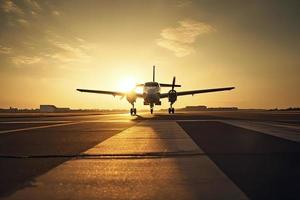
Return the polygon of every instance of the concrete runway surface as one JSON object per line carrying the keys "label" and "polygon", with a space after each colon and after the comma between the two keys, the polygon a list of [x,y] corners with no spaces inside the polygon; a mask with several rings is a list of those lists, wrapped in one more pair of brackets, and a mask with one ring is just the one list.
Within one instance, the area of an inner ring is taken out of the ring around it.
{"label": "concrete runway surface", "polygon": [[0,199],[7,199],[300,199],[300,113],[294,112],[222,111],[208,112],[181,112],[171,115],[159,111],[153,115],[142,113],[134,117],[124,114],[89,115],[73,116],[64,115],[56,116],[12,115],[0,117]]}

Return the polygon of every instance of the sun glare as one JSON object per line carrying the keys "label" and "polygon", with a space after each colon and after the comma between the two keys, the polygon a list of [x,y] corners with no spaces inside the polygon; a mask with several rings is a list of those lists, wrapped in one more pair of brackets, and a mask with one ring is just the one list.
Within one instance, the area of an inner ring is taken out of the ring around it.
{"label": "sun glare", "polygon": [[121,79],[118,84],[118,88],[123,92],[127,92],[130,91],[135,88],[135,85],[136,83],[132,77],[126,77],[128,78]]}

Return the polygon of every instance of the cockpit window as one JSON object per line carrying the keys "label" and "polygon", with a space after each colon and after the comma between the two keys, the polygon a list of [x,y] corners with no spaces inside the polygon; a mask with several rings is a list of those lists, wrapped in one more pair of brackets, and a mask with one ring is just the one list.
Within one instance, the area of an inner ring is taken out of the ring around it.
{"label": "cockpit window", "polygon": [[157,82],[148,82],[144,84],[146,85],[144,86],[151,87],[158,87],[159,86]]}

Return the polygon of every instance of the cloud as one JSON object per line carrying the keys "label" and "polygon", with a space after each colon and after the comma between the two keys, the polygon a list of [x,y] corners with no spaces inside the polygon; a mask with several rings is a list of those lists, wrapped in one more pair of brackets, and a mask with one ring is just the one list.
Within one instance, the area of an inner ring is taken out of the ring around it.
{"label": "cloud", "polygon": [[28,27],[30,24],[27,20],[23,19],[18,19],[16,20],[21,26]]}
{"label": "cloud", "polygon": [[159,46],[167,49],[174,52],[176,57],[183,57],[188,55],[195,51],[194,50],[191,46],[174,41],[170,40],[163,39],[159,39],[156,41]]}
{"label": "cloud", "polygon": [[176,6],[179,7],[186,7],[192,4],[192,1],[190,0],[178,0]]}
{"label": "cloud", "polygon": [[11,48],[0,45],[0,54],[10,54],[11,52]]}
{"label": "cloud", "polygon": [[[6,13],[8,14],[12,14],[17,15],[12,18],[9,19],[8,24],[12,26],[20,25],[24,27],[28,27],[30,24],[28,20],[23,18],[26,18],[26,14],[24,13],[27,13],[26,8],[25,10],[20,7],[12,1],[10,0],[4,0],[1,6],[2,10]],[[36,6],[33,2],[33,1],[28,0],[24,0],[24,1],[33,6],[36,7]],[[33,13],[35,12],[33,11],[32,11]],[[31,10],[31,5],[30,8]]]}
{"label": "cloud", "polygon": [[176,56],[181,57],[188,55],[194,51],[193,47],[191,46],[196,40],[200,35],[207,34],[215,31],[215,30],[211,25],[193,20],[184,20],[178,22],[179,26],[175,27],[171,27],[163,29],[160,34],[161,36],[162,37],[156,40],[157,45],[158,45],[171,51],[174,51]]}
{"label": "cloud", "polygon": [[58,42],[54,42],[53,45],[59,49],[59,51],[51,56],[51,57],[59,60],[63,62],[82,61],[85,59],[87,59],[89,56],[85,53],[81,47],[75,47],[70,45],[70,44]]}
{"label": "cloud", "polygon": [[[30,65],[38,63],[48,63],[64,64],[64,65],[72,62],[76,62],[85,63],[90,61],[91,57],[85,52],[91,48],[88,45],[84,44],[84,40],[81,39],[82,43],[82,44],[62,42],[57,40],[50,40],[49,39],[48,44],[46,49],[40,49],[38,55],[38,56],[27,56],[20,54],[16,56],[10,57],[12,63],[18,66],[23,65]],[[30,44],[26,44],[28,48],[31,48]],[[38,54],[31,51],[31,52],[32,55]],[[0,52],[1,54],[1,49],[5,50],[5,48],[0,48]],[[74,39],[75,42],[78,39]]]}
{"label": "cloud", "polygon": [[41,11],[42,9],[40,5],[34,0],[25,0],[25,3],[33,10],[37,11]]}
{"label": "cloud", "polygon": [[[65,42],[66,40],[59,36],[54,34],[51,35],[55,37],[53,39],[49,39],[48,42],[50,42],[50,46],[51,44],[54,51],[54,53],[47,54],[47,56],[57,60],[63,62],[63,63],[76,61],[79,62],[86,62],[90,60],[90,56],[85,52],[91,49],[91,48],[87,43],[86,41],[80,38],[74,38],[74,41],[70,42]],[[61,41],[64,40],[64,42]]]}
{"label": "cloud", "polygon": [[204,23],[191,20],[186,20],[184,21],[179,21],[179,26],[175,28],[167,28],[161,31],[161,34],[162,38],[183,43],[193,43],[199,35],[212,32],[215,31],[213,27],[209,25]]}
{"label": "cloud", "polygon": [[29,57],[31,56],[25,56],[19,55],[21,56],[16,56],[11,58],[12,62],[17,65],[28,65],[37,63],[41,61],[42,59],[42,58],[35,56]]}
{"label": "cloud", "polygon": [[15,3],[10,0],[4,0],[2,6],[1,4],[1,8],[2,8],[4,12],[9,13],[11,13],[19,15],[23,15],[24,13],[22,9],[18,7]]}
{"label": "cloud", "polygon": [[52,13],[54,16],[60,16],[60,12],[56,10],[53,10]]}

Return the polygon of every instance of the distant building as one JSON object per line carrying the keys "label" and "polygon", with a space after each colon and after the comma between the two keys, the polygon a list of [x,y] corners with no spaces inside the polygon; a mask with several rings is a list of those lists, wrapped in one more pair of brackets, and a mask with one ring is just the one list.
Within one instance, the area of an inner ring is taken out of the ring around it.
{"label": "distant building", "polygon": [[54,105],[40,105],[40,112],[67,112],[71,110],[70,108],[64,107],[66,108],[61,108],[57,107]]}
{"label": "distant building", "polygon": [[10,107],[9,110],[9,112],[18,112],[18,108]]}
{"label": "distant building", "polygon": [[209,107],[202,105],[198,105],[200,106],[187,106],[181,110],[190,111],[229,111],[238,110],[238,108],[236,107]]}
{"label": "distant building", "polygon": [[190,111],[194,111],[205,110],[207,109],[207,106],[201,105],[199,106],[186,106],[184,110]]}
{"label": "distant building", "polygon": [[67,112],[71,110],[70,108],[65,107],[63,108],[56,108],[56,112]]}
{"label": "distant building", "polygon": [[214,107],[210,108],[207,108],[208,111],[233,111],[238,110],[238,107]]}
{"label": "distant building", "polygon": [[52,105],[40,105],[40,112],[55,112],[57,110],[56,106]]}

